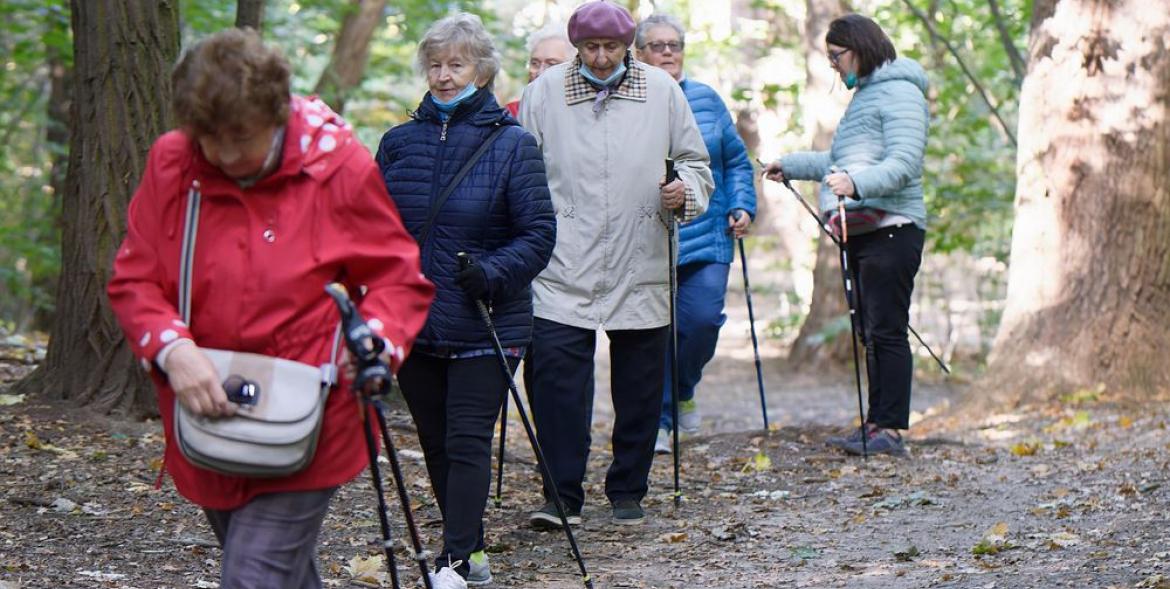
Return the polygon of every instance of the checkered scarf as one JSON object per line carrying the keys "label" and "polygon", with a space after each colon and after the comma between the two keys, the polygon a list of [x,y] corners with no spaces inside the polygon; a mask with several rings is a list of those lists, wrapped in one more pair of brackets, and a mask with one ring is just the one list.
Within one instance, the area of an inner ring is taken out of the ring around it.
{"label": "checkered scarf", "polygon": [[607,100],[612,97],[616,97],[645,102],[647,98],[647,87],[645,65],[632,59],[628,59],[627,72],[616,88],[608,87],[599,89],[582,75],[579,71],[583,62],[578,54],[574,59],[566,74],[565,81],[565,89],[566,105],[572,105],[593,100],[594,104],[593,108],[595,114],[599,114]]}

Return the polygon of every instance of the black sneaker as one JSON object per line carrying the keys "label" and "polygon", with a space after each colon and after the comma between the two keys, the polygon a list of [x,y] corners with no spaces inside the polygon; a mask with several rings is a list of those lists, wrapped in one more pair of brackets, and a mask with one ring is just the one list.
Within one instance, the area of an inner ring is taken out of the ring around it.
{"label": "black sneaker", "polygon": [[617,500],[613,504],[613,512],[612,523],[619,525],[637,525],[642,523],[645,519],[645,515],[643,510],[637,501],[630,499]]}
{"label": "black sneaker", "polygon": [[[529,518],[529,522],[534,528],[544,530],[562,529],[562,523],[555,503],[551,501],[547,501],[540,509],[530,513]],[[579,526],[582,522],[580,510],[574,510],[566,506],[566,518],[570,526]]]}

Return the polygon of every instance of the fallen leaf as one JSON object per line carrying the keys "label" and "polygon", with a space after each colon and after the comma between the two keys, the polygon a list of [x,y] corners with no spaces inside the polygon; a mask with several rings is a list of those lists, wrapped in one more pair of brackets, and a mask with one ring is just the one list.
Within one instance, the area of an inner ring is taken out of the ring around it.
{"label": "fallen leaf", "polygon": [[689,535],[685,532],[675,532],[673,533],[668,533],[660,535],[658,540],[664,543],[678,543],[685,542]]}
{"label": "fallen leaf", "polygon": [[364,558],[360,556],[356,556],[349,560],[344,570],[355,580],[367,583],[376,584],[380,585],[387,576],[385,561],[383,555],[376,555],[376,556]]}
{"label": "fallen leaf", "polygon": [[0,406],[6,406],[15,405],[23,402],[25,397],[26,396],[22,394],[18,395],[4,394],[0,394]]}
{"label": "fallen leaf", "polygon": [[894,552],[895,560],[899,562],[910,562],[915,557],[919,556],[920,552],[915,545],[911,545],[911,546],[898,550]]}

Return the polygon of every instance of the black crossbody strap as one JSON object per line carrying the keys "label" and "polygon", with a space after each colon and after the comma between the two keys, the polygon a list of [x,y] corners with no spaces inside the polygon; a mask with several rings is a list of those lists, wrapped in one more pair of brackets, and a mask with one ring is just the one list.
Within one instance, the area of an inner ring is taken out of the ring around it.
{"label": "black crossbody strap", "polygon": [[508,127],[501,125],[491,133],[458,172],[432,205],[429,211],[427,220],[419,234],[418,241],[420,245],[424,244],[427,237],[440,210],[445,202],[472,168],[494,142]]}

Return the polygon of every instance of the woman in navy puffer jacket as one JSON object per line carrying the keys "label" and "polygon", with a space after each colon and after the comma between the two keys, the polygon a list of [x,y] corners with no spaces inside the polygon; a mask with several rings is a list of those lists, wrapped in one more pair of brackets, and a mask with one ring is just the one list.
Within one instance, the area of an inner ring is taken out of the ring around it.
{"label": "woman in navy puffer jacket", "polygon": [[[490,482],[490,445],[495,421],[508,388],[475,300],[486,301],[513,371],[530,339],[532,322],[531,282],[547,264],[555,242],[555,221],[542,156],[534,138],[499,106],[490,92],[500,57],[478,17],[461,13],[435,22],[418,48],[418,64],[425,73],[430,90],[408,122],[388,130],[381,141],[376,159],[408,231],[419,241],[423,273],[437,286],[427,323],[397,377],[417,428],[435,496],[444,517],[444,546],[436,562],[435,588],[485,584],[491,580],[484,550],[482,519]],[[490,145],[435,213],[431,210],[467,161],[488,140]],[[461,270],[456,254],[470,253],[476,265]]]}

